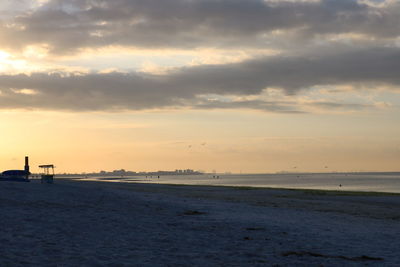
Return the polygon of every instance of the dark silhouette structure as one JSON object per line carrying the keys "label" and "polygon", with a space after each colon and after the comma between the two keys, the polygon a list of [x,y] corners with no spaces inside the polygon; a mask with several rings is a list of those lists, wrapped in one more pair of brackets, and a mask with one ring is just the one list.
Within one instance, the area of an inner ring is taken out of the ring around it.
{"label": "dark silhouette structure", "polygon": [[24,170],[26,173],[30,173],[29,161],[29,157],[27,156],[25,156],[25,163]]}
{"label": "dark silhouette structure", "polygon": [[29,159],[27,155],[25,158],[25,163],[24,170],[7,170],[1,173],[0,177],[0,181],[7,181],[26,182],[30,182],[29,178],[30,172],[29,163]]}
{"label": "dark silhouette structure", "polygon": [[[54,168],[55,166],[51,164],[47,165],[39,165],[39,169],[40,168],[44,170],[42,174],[41,175],[41,183],[53,183],[54,179]],[[50,173],[50,169],[52,170]]]}

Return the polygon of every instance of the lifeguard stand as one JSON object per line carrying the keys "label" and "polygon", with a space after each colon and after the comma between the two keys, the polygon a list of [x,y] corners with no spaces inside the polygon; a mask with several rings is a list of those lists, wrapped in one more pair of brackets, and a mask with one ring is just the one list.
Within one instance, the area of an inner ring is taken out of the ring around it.
{"label": "lifeguard stand", "polygon": [[39,165],[39,168],[43,169],[43,172],[41,174],[41,183],[53,183],[54,179],[54,170],[55,166],[51,164],[52,165]]}

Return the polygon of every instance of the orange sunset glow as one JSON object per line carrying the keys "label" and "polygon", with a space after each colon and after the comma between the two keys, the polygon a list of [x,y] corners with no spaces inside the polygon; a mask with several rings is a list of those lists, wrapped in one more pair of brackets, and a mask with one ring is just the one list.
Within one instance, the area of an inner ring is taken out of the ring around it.
{"label": "orange sunset glow", "polygon": [[[143,171],[190,169],[207,171],[260,173],[297,170],[307,172],[332,171],[398,171],[400,156],[399,90],[400,48],[398,29],[398,1],[351,1],[354,5],[329,1],[225,1],[161,1],[155,6],[152,1],[128,1],[124,7],[119,1],[24,1],[1,1],[0,9],[0,169],[18,168],[24,155],[29,155],[33,163],[55,162],[58,172],[83,172],[120,169]],[[263,14],[271,10],[280,10],[267,18]],[[323,10],[327,13],[323,20],[315,13]],[[384,14],[383,23],[375,23],[379,14]]]}

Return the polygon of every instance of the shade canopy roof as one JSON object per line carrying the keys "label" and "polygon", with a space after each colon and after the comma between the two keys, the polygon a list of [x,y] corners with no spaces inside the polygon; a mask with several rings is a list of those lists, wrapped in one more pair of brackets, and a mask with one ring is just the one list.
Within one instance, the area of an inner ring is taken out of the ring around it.
{"label": "shade canopy roof", "polygon": [[52,168],[56,167],[52,164],[48,165],[39,165],[39,168]]}

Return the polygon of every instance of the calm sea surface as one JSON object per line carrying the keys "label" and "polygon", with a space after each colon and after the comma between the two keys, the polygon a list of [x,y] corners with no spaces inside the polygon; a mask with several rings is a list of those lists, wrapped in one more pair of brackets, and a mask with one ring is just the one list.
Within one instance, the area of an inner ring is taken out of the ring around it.
{"label": "calm sea surface", "polygon": [[160,176],[160,179],[156,176],[147,177],[141,176],[119,177],[88,177],[87,180],[92,180],[114,182],[130,182],[170,184],[205,185],[240,186],[263,187],[284,188],[297,189],[325,189],[332,190],[355,191],[393,192],[400,193],[400,173],[332,173],[334,174],[326,173],[322,174],[317,174],[220,174],[186,175]]}

